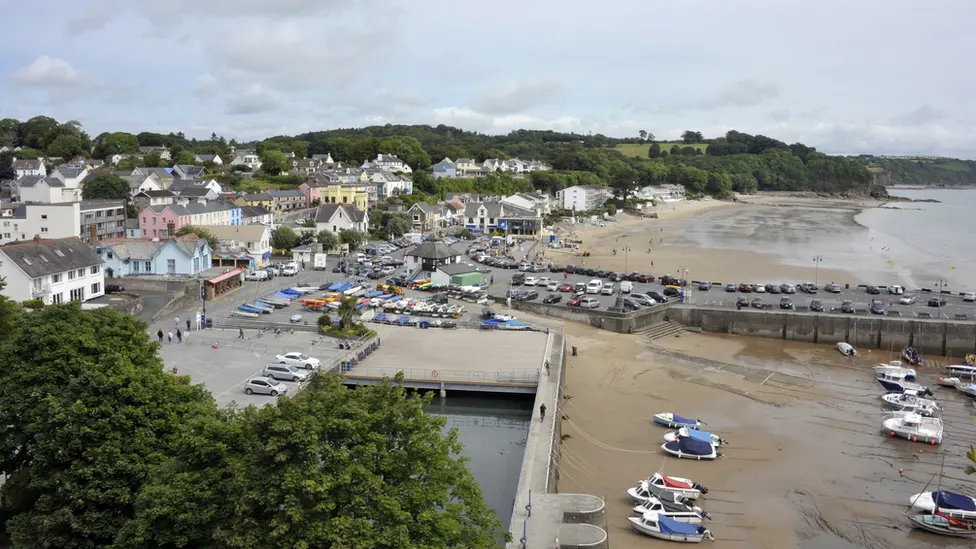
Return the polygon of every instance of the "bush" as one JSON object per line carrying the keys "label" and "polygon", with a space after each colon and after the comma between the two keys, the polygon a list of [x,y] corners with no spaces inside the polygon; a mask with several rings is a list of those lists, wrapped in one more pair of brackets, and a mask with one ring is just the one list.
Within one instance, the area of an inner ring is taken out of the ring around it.
{"label": "bush", "polygon": [[23,302],[23,307],[29,309],[33,309],[35,310],[43,308],[45,304],[44,304],[43,300],[39,299],[31,299]]}
{"label": "bush", "polygon": [[317,325],[321,328],[319,329],[324,329],[328,328],[332,326],[332,320],[328,314],[323,314],[318,318]]}
{"label": "bush", "polygon": [[374,337],[378,334],[363,323],[358,323],[346,329],[340,329],[338,325],[324,326],[319,323],[320,331],[325,334],[340,337],[355,338]]}

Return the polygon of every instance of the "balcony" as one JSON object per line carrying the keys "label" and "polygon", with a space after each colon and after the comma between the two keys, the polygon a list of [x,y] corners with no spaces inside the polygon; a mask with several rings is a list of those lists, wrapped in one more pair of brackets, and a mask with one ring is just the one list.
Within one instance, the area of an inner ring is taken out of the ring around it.
{"label": "balcony", "polygon": [[43,298],[51,293],[51,283],[43,283],[39,284],[35,283],[32,286],[32,298]]}

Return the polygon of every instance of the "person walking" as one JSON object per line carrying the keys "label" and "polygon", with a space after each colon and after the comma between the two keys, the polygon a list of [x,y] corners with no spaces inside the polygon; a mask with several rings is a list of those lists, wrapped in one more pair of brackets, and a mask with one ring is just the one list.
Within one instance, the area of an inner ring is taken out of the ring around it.
{"label": "person walking", "polygon": [[158,340],[160,344],[163,342],[164,333],[163,332],[160,328],[157,333]]}
{"label": "person walking", "polygon": [[545,419],[546,407],[544,403],[543,402],[540,406],[540,422],[544,422]]}
{"label": "person walking", "polygon": [[549,376],[550,374],[550,362],[547,360],[544,365],[545,372],[546,376]]}
{"label": "person walking", "polygon": [[178,328],[176,334],[178,343],[182,344],[182,339],[183,335],[182,331]]}
{"label": "person walking", "polygon": [[180,321],[179,317],[175,317],[174,324],[174,326],[178,329],[179,329]]}
{"label": "person walking", "polygon": [[187,318],[185,324],[186,322],[186,330],[187,332],[191,331],[191,319]]}
{"label": "person walking", "polygon": [[238,339],[244,339],[244,333],[243,328],[239,328],[239,334]]}
{"label": "person walking", "polygon": [[168,342],[171,343],[172,343],[173,338],[173,334],[171,331],[167,333]]}

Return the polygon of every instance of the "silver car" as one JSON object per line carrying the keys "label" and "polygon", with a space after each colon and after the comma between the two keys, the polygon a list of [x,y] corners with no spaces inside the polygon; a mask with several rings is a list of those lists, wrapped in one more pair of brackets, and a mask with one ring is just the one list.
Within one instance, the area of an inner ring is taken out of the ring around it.
{"label": "silver car", "polygon": [[247,381],[245,387],[245,393],[249,395],[254,394],[263,394],[275,397],[288,393],[288,387],[277,380],[265,377],[256,377]]}
{"label": "silver car", "polygon": [[263,371],[264,376],[272,379],[284,381],[291,381],[297,383],[303,382],[307,380],[310,372],[301,370],[297,366],[282,364],[268,364]]}

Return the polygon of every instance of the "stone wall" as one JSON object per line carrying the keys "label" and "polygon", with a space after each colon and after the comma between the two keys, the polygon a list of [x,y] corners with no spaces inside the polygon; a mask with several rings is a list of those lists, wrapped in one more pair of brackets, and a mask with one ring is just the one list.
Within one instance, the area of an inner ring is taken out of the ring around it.
{"label": "stone wall", "polygon": [[[595,309],[570,308],[563,304],[551,305],[533,301],[516,301],[512,300],[512,308],[536,314],[589,325],[594,327],[621,333],[630,333],[646,326],[665,320],[671,304],[664,304],[634,312],[617,312]],[[505,298],[494,298],[504,304]]]}

